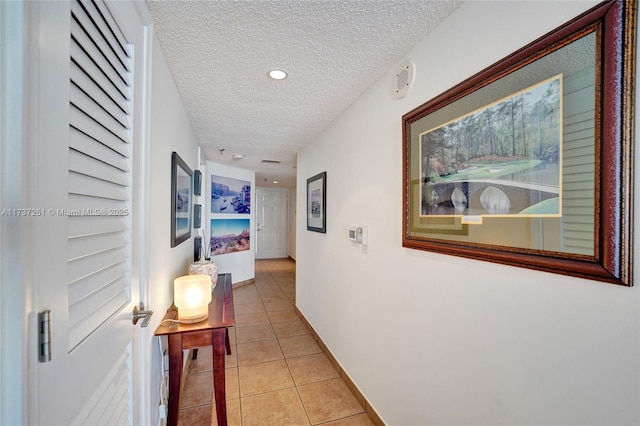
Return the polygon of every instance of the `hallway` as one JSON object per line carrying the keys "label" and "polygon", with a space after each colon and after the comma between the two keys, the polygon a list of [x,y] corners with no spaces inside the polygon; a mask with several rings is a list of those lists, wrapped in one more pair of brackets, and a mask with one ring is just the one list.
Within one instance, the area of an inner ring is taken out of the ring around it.
{"label": "hallway", "polygon": [[[285,259],[256,261],[255,283],[233,289],[236,328],[230,329],[232,354],[227,356],[226,363],[227,409],[229,425],[259,426],[340,425],[373,425],[364,411],[363,403],[354,396],[294,310],[295,296],[295,262]],[[215,406],[212,402],[212,373],[211,348],[200,348],[197,360],[191,362],[185,382],[181,400],[180,426],[216,425]]]}

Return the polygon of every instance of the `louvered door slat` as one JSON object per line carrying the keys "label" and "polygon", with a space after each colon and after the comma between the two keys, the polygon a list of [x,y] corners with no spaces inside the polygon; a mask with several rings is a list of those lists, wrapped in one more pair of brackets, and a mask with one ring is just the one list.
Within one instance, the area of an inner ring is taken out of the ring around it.
{"label": "louvered door slat", "polygon": [[110,97],[106,93],[102,91],[98,84],[88,77],[82,69],[73,61],[71,64],[71,80],[78,89],[86,93],[91,93],[91,96],[96,104],[115,120],[119,122],[121,126],[127,129],[131,128],[130,116]]}
{"label": "louvered door slat", "polygon": [[87,176],[105,181],[111,183],[126,187],[128,184],[129,177],[127,173],[101,161],[98,161],[94,158],[78,152],[74,150],[70,150],[69,166],[69,170]]}
{"label": "louvered door slat", "polygon": [[100,69],[98,66],[76,42],[72,40],[71,49],[71,55],[72,63],[85,73],[100,89],[102,91],[127,114],[131,113],[129,106],[129,101],[112,83],[104,73]]}
{"label": "louvered door slat", "polygon": [[117,216],[127,216],[129,212],[127,211],[128,204],[126,200],[125,201],[94,197],[75,194],[70,194],[68,205],[69,209],[66,215],[81,215],[82,210],[106,210],[108,215]]}
{"label": "louvered door slat", "polygon": [[121,368],[118,369],[109,385],[104,391],[101,397],[89,415],[88,420],[91,424],[100,425],[114,425],[123,424],[116,421],[121,413],[115,412],[122,398],[120,396],[123,390],[121,386],[126,385],[126,369]]}
{"label": "louvered door slat", "polygon": [[68,267],[69,283],[73,283],[86,277],[88,277],[97,272],[117,264],[127,261],[128,253],[126,249],[119,247],[119,248],[97,253],[91,256],[83,257],[69,261]]}
{"label": "louvered door slat", "polygon": [[107,375],[105,376],[103,381],[98,385],[86,404],[72,423],[75,425],[98,425],[102,424],[117,425],[122,425],[129,424],[126,406],[121,413],[117,413],[118,417],[118,421],[111,423],[103,423],[99,420],[104,417],[106,413],[112,414],[108,402],[114,400],[123,400],[127,401],[129,396],[129,388],[122,389],[119,384],[128,382],[128,366],[131,362],[130,352],[130,348],[125,348],[127,349]]}
{"label": "louvered door slat", "polygon": [[100,125],[120,139],[124,141],[128,140],[128,129],[124,127],[121,123],[108,113],[93,99],[89,97],[74,84],[72,84],[70,90],[70,98],[71,104],[89,116]]}
{"label": "louvered door slat", "polygon": [[[112,423],[109,423],[109,425],[113,424],[114,425],[127,425],[128,423],[128,417],[127,419],[128,414],[125,412],[121,412],[119,413],[114,413],[114,417],[118,416],[117,417]],[[126,404],[126,401],[122,401],[125,402]]]}
{"label": "louvered door slat", "polygon": [[90,195],[92,194],[97,197],[119,200],[129,200],[129,195],[128,188],[122,186],[88,176],[70,171],[69,178],[69,192],[73,194],[81,194]]}
{"label": "louvered door slat", "polygon": [[[94,2],[96,9],[100,12],[103,17],[109,28],[112,32],[117,42],[120,49],[127,57],[132,58],[132,49],[130,44],[126,40],[119,28],[119,26],[114,19],[111,13],[102,1],[97,1],[99,2]],[[128,68],[128,72],[133,72],[132,68]]]}
{"label": "louvered door slat", "polygon": [[128,284],[126,279],[121,279],[82,300],[81,303],[69,307],[69,351],[74,348],[89,336],[113,315],[128,304]]}
{"label": "louvered door slat", "polygon": [[117,137],[102,126],[98,125],[96,121],[74,106],[70,104],[70,123],[72,127],[92,138],[99,141],[104,145],[118,153],[124,157],[129,158],[130,156],[130,147],[127,142]]}
{"label": "louvered door slat", "polygon": [[128,271],[128,265],[124,262],[120,262],[90,275],[69,285],[69,303],[72,305],[79,303],[89,295],[94,293],[114,282],[118,279],[126,275]]}
{"label": "louvered door slat", "polygon": [[[126,382],[121,381],[116,388],[117,391],[109,401],[107,408],[103,413],[99,420],[97,424],[110,425],[117,425],[122,424],[122,419],[121,419],[124,409],[129,402],[117,396],[125,390]],[[122,379],[125,380],[124,376]]]}
{"label": "louvered door slat", "polygon": [[129,223],[125,217],[115,216],[75,216],[69,218],[69,234],[71,237],[75,236],[96,235],[129,230]]}
{"label": "louvered door slat", "polygon": [[70,148],[94,158],[98,158],[107,163],[125,172],[129,172],[130,163],[127,157],[125,157],[102,143],[94,139],[74,128],[70,128]]}
{"label": "louvered door slat", "polygon": [[[129,53],[123,49],[106,19],[93,1],[80,1],[79,4],[87,15],[91,18],[93,24],[99,29],[101,37],[105,40],[107,47],[118,60],[123,69],[122,70],[122,76],[127,85],[131,86],[131,82],[129,78],[131,70],[130,62],[131,60]],[[110,13],[106,14],[110,17]]]}
{"label": "louvered door slat", "polygon": [[117,248],[117,247],[126,246],[127,240],[127,235],[123,232],[114,232],[116,233],[91,235],[88,236],[69,239],[68,254],[69,252],[69,261],[74,260],[100,252]]}
{"label": "louvered door slat", "polygon": [[[77,25],[76,31],[72,30],[72,35],[77,38],[81,45],[89,52],[89,48],[94,53],[90,53],[91,57],[101,58],[107,69],[102,70],[108,74],[116,76],[125,87],[131,86],[129,79],[124,75],[129,73],[123,63],[127,58],[123,61],[115,54],[113,49],[104,38],[100,32],[100,30],[86,13],[79,2],[72,5],[72,12],[74,17],[74,21]],[[113,77],[114,84],[121,85]],[[82,36],[78,29],[82,29]]]}
{"label": "louvered door slat", "polygon": [[83,50],[93,63],[97,66],[101,73],[108,79],[110,83],[122,96],[128,100],[131,99],[128,88],[124,83],[120,76],[111,66],[109,62],[101,53],[88,36],[83,28],[77,21],[73,20],[71,24],[71,32],[74,42]]}

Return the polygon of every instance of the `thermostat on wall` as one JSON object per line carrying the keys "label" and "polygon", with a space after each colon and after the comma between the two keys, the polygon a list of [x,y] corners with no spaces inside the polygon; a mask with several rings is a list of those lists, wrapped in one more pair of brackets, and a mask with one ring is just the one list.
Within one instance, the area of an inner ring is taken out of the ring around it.
{"label": "thermostat on wall", "polygon": [[368,231],[366,226],[362,226],[360,227],[350,227],[348,230],[348,239],[362,245],[367,245],[368,241]]}

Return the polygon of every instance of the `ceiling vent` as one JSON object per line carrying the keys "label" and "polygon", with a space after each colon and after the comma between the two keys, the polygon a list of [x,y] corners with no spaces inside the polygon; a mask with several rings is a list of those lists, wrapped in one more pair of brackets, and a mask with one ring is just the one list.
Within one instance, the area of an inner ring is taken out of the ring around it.
{"label": "ceiling vent", "polygon": [[278,164],[279,164],[282,162],[278,160],[262,160],[261,163]]}

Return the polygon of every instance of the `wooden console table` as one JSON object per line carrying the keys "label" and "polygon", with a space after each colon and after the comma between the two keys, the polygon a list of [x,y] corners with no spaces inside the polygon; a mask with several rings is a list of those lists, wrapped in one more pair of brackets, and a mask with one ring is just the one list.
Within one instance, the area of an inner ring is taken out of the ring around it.
{"label": "wooden console table", "polygon": [[[218,426],[227,426],[225,378],[225,354],[231,353],[227,327],[235,325],[233,302],[231,274],[220,274],[212,294],[212,300],[209,306],[209,316],[208,320],[193,324],[182,324],[175,322],[162,322],[155,332],[157,336],[167,335],[168,339],[169,363],[169,401],[168,426],[177,426],[180,402],[180,387],[183,364],[183,350],[207,346],[213,346],[213,372],[214,392]],[[177,309],[172,305],[164,316],[163,321],[177,319]]]}

